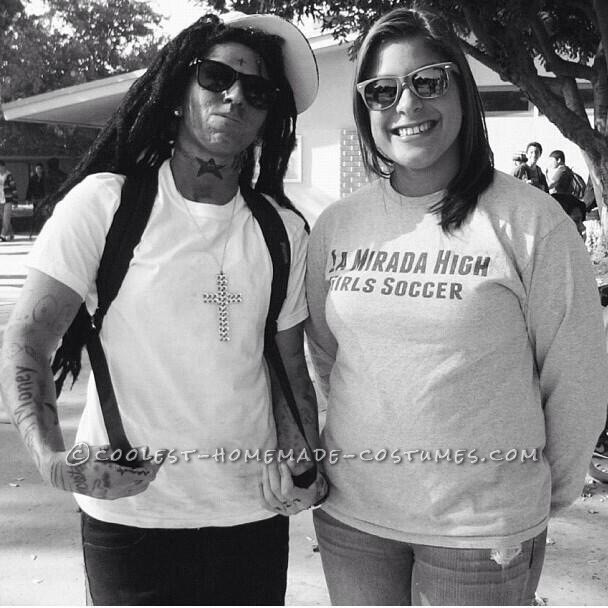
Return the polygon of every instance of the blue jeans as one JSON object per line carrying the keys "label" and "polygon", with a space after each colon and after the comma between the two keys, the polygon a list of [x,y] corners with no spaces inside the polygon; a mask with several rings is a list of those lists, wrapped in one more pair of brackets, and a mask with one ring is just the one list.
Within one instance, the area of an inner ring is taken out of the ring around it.
{"label": "blue jeans", "polygon": [[321,510],[315,510],[314,521],[324,570],[332,605],[532,605],[544,560],[546,530],[535,538],[521,543],[521,552],[506,564],[500,565],[494,560],[490,549],[461,549],[412,544],[384,538],[355,529],[333,518]]}
{"label": "blue jeans", "polygon": [[289,538],[287,517],[277,516],[261,521],[230,527],[212,527],[196,529],[146,529],[103,522],[82,513],[82,538],[89,599],[97,605],[283,605],[285,596]]}

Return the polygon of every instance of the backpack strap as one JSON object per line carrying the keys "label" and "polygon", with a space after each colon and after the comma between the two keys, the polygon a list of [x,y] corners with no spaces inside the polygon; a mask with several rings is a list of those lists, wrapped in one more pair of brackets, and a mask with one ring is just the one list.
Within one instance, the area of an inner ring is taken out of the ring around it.
{"label": "backpack strap", "polygon": [[125,457],[131,448],[124,429],[107,362],[101,343],[99,335],[106,314],[112,302],[116,297],[126,275],[136,247],[140,241],[150,216],[158,188],[158,170],[142,170],[127,177],[123,185],[120,204],[115,214],[106,238],[106,242],[100,262],[96,281],[98,298],[98,306],[92,318],[92,330],[86,345],[94,377],[106,430],[111,448],[122,451],[122,458],[116,461],[126,466],[137,466],[137,459],[127,461]]}
{"label": "backpack strap", "polygon": [[265,196],[258,192],[242,189],[242,193],[255,219],[260,227],[272,261],[273,271],[270,302],[265,327],[265,349],[272,343],[277,332],[277,320],[287,294],[288,283],[291,265],[291,250],[288,236],[282,220],[277,210]]}
{"label": "backpack strap", "polygon": [[126,178],[121,193],[121,202],[115,214],[111,225],[106,237],[106,242],[100,263],[96,280],[98,299],[97,309],[93,317],[94,326],[100,331],[106,313],[110,305],[117,295],[126,274],[133,255],[134,249],[140,241],[141,237],[149,219],[158,188],[158,170],[142,169]]}
{"label": "backpack strap", "polygon": [[68,374],[72,374],[72,385],[80,374],[82,349],[87,343],[95,326],[99,332],[105,315],[111,303],[116,296],[126,273],[133,254],[133,249],[140,239],[148,220],[157,190],[158,176],[156,170],[146,169],[127,177],[121,190],[121,199],[106,237],[106,242],[100,261],[96,282],[98,297],[98,307],[93,321],[83,302],[70,326],[66,331],[52,361],[52,370],[55,377],[56,396],[59,397]]}
{"label": "backpack strap", "polygon": [[[291,250],[288,235],[282,220],[277,210],[265,196],[258,192],[242,188],[242,193],[254,217],[259,224],[272,260],[273,268],[270,302],[265,327],[264,354],[272,376],[275,375],[298,430],[302,436],[311,454],[312,450],[305,431],[292,389],[275,338],[277,331],[277,320],[286,297],[291,265]],[[315,481],[317,474],[317,467],[315,463],[312,468],[301,474],[293,477],[294,485],[305,488]]]}
{"label": "backpack strap", "polygon": [[122,450],[123,458],[117,461],[124,465],[136,466],[136,461],[129,462],[124,458],[131,447],[124,430],[106,359],[99,336],[105,314],[118,293],[131,261],[135,247],[139,242],[150,217],[158,186],[158,170],[144,169],[126,177],[121,192],[121,199],[108,231],[96,278],[98,306],[93,316],[89,315],[86,305],[82,304],[75,318],[63,337],[61,345],[55,354],[52,365],[53,374],[58,374],[55,384],[58,398],[67,374],[71,373],[75,382],[80,371],[82,347],[86,345],[94,377],[109,442],[112,448]]}

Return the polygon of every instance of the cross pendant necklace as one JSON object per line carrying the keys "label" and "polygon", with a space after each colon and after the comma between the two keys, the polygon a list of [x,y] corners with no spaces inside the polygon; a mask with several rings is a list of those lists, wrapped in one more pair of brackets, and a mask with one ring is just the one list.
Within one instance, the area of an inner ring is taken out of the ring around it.
{"label": "cross pendant necklace", "polygon": [[218,304],[219,337],[220,341],[230,341],[230,330],[228,308],[228,304],[238,303],[242,302],[242,294],[238,293],[230,293],[228,290],[228,279],[222,268],[216,277],[217,292],[213,293],[203,293],[203,303]]}
{"label": "cross pendant necklace", "polygon": [[[202,294],[204,304],[216,304],[218,307],[218,329],[219,339],[222,343],[230,341],[230,330],[228,304],[238,303],[242,302],[242,294],[238,293],[230,293],[228,290],[228,278],[223,269],[227,247],[231,233],[231,229],[237,203],[238,191],[232,202],[233,208],[226,234],[219,272],[216,276],[216,281],[217,291],[214,293],[207,292]],[[201,229],[189,209],[186,202],[184,201],[185,206],[189,216],[201,234],[203,234]]]}

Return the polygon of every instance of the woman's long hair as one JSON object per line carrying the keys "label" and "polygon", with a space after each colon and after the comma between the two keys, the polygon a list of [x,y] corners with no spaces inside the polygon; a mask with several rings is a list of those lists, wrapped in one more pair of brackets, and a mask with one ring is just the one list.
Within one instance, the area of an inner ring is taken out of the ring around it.
{"label": "woman's long hair", "polygon": [[[276,101],[269,109],[260,142],[252,144],[242,155],[239,182],[240,188],[252,188],[270,195],[282,206],[294,208],[284,192],[283,181],[290,155],[295,145],[295,133],[297,114],[292,90],[285,74],[282,56],[282,38],[252,29],[243,29],[223,24],[216,15],[206,15],[179,34],[161,49],[152,64],[130,88],[117,109],[72,173],[47,203],[52,205],[86,176],[93,173],[109,171],[127,175],[144,166],[157,167],[170,156],[179,125],[173,111],[182,103],[193,76],[193,60],[204,57],[211,47],[219,43],[234,42],[243,44],[258,54],[265,64],[270,78],[279,89]],[[256,184],[252,183],[258,156],[259,172]]]}
{"label": "woman's long hair", "polygon": [[[417,37],[422,38],[432,50],[439,54],[442,60],[455,62],[460,72],[453,77],[458,79],[460,99],[463,112],[463,119],[459,137],[460,166],[458,172],[447,187],[447,196],[432,210],[440,216],[440,225],[444,231],[449,232],[461,226],[470,212],[475,208],[479,196],[492,182],[494,172],[493,155],[489,144],[481,99],[467,60],[451,27],[443,18],[414,4],[411,8],[394,9],[379,19],[370,29],[359,50],[356,68],[355,84],[372,77],[371,70],[378,52],[384,44]],[[364,164],[368,172],[387,178],[392,173],[393,163],[376,146],[371,131],[369,111],[354,86],[353,91],[353,106]]]}

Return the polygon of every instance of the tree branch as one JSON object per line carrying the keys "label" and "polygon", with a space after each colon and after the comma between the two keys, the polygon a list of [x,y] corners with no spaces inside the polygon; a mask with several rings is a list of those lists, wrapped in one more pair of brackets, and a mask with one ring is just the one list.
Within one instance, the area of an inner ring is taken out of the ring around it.
{"label": "tree branch", "polygon": [[462,10],[471,30],[479,42],[484,45],[485,48],[495,56],[497,53],[497,46],[494,39],[491,36],[487,35],[487,24],[483,23],[479,18],[479,11],[473,9],[468,3],[462,5]]}
{"label": "tree branch", "polygon": [[464,51],[472,57],[499,75],[503,81],[508,81],[508,79],[501,71],[502,69],[498,62],[492,57],[480,50],[475,46],[464,39],[460,38],[460,43]]}
{"label": "tree branch", "polygon": [[537,14],[531,17],[531,22],[532,30],[536,36],[536,40],[546,61],[548,71],[552,71],[558,76],[584,79],[591,82],[594,76],[594,71],[593,69],[579,63],[566,60],[562,58],[554,51],[553,46],[544,25]]}

